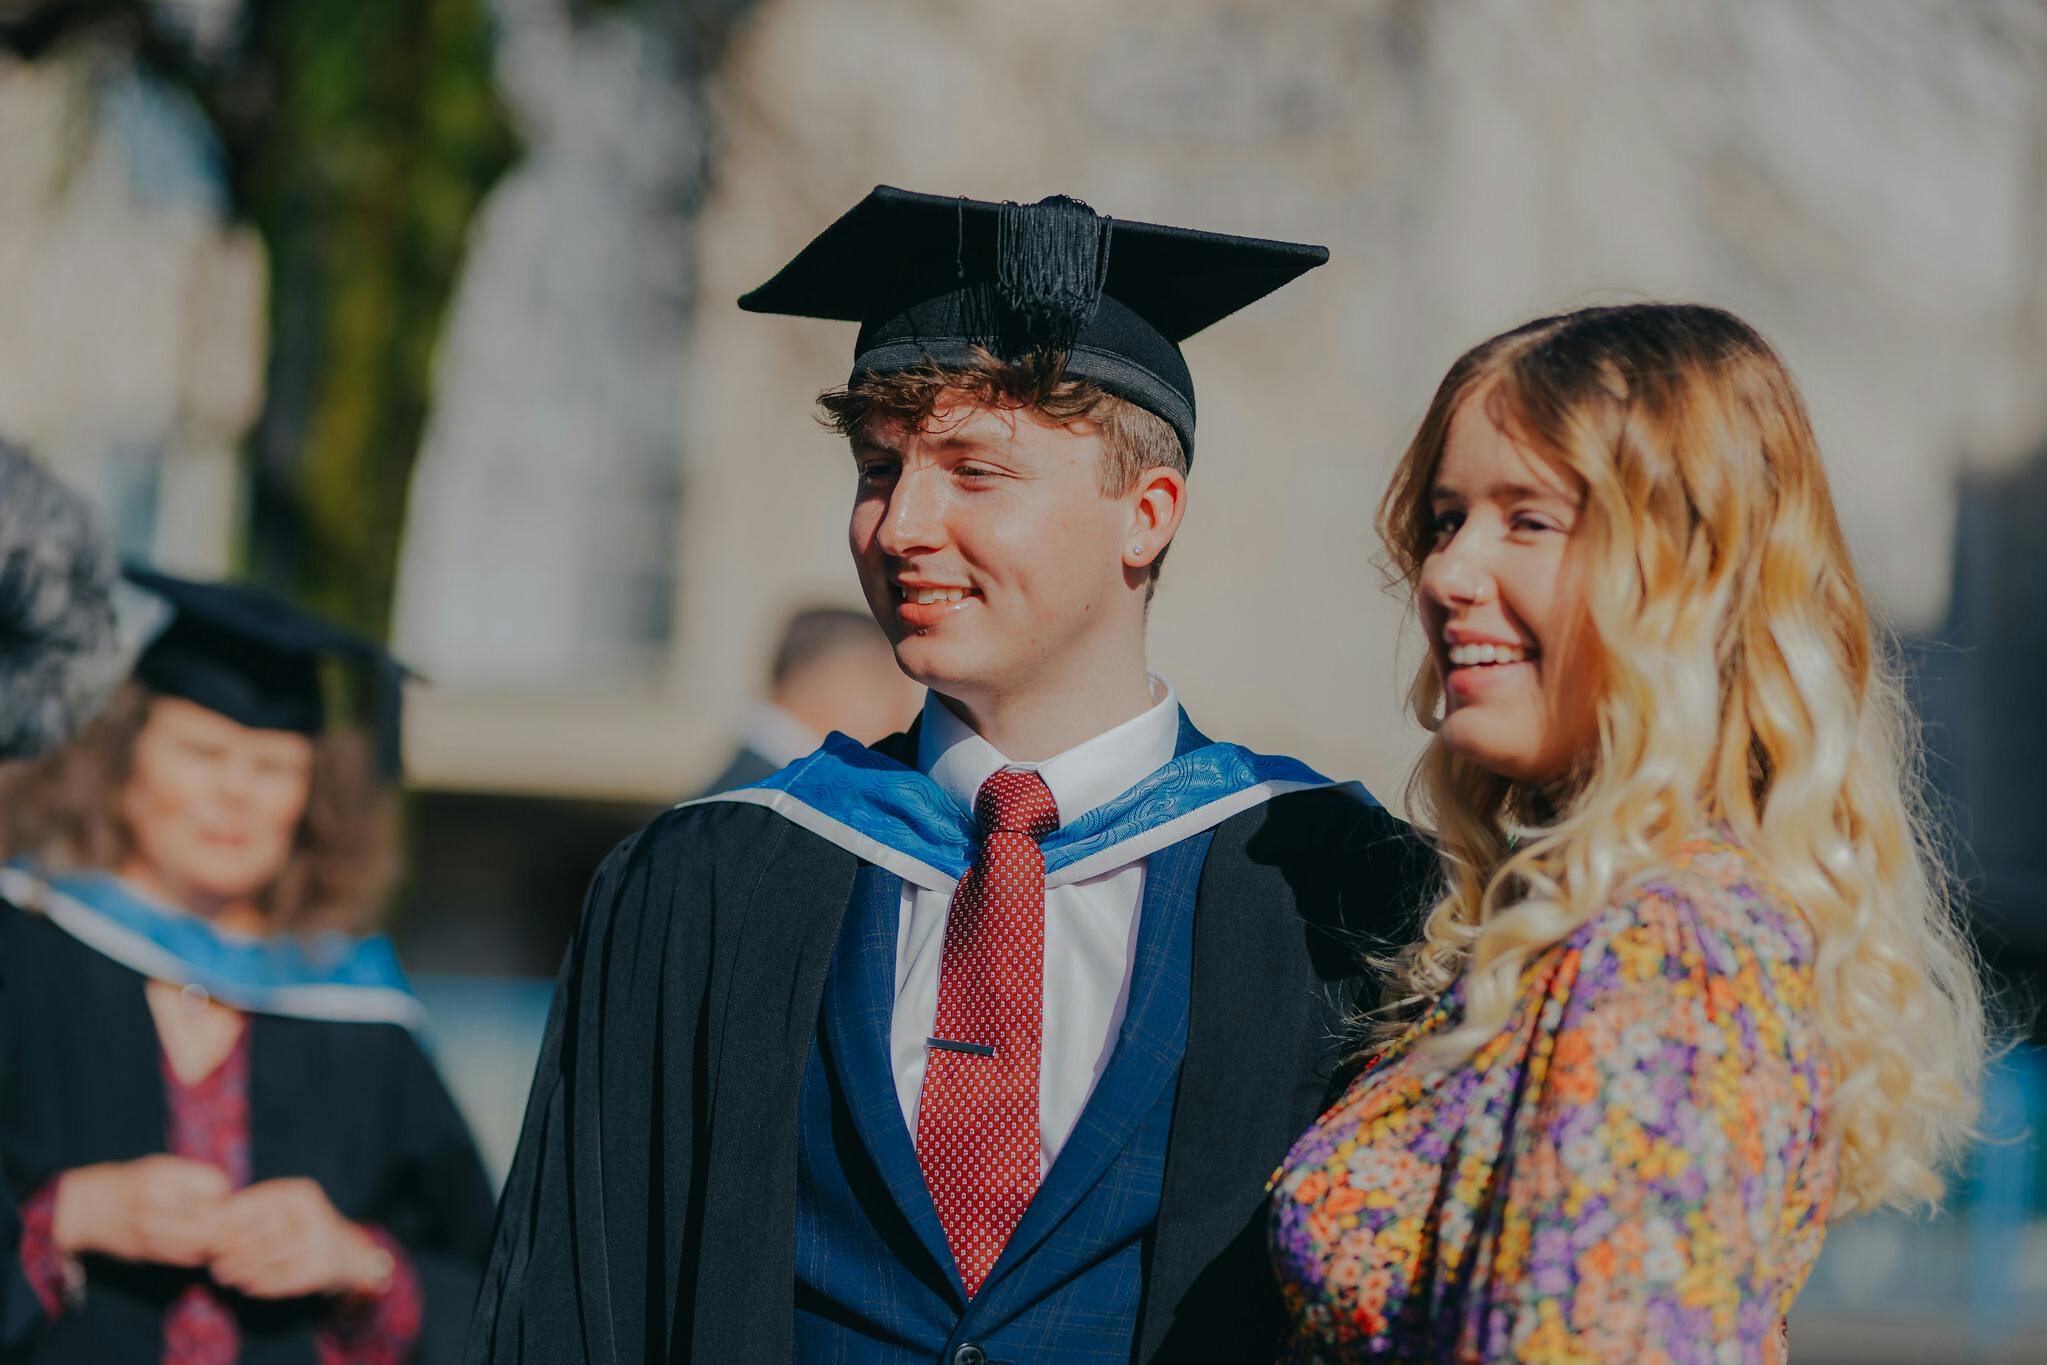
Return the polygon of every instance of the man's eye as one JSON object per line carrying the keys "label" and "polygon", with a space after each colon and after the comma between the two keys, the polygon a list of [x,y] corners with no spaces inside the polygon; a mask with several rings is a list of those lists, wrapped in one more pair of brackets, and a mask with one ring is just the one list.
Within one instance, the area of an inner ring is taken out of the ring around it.
{"label": "man's eye", "polygon": [[956,468],[955,472],[958,477],[976,480],[983,480],[998,477],[997,471],[985,467],[974,465],[961,465]]}
{"label": "man's eye", "polygon": [[894,475],[895,465],[885,462],[876,462],[859,465],[858,478],[862,484],[876,484],[885,481]]}

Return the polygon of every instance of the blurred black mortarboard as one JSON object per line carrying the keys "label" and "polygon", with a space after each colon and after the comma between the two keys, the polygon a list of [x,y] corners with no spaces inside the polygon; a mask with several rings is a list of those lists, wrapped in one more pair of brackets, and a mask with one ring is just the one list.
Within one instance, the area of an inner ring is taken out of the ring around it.
{"label": "blurred black mortarboard", "polygon": [[400,773],[402,684],[410,672],[375,642],[325,621],[260,588],[244,584],[184,580],[130,564],[123,568],[127,580],[164,600],[173,611],[169,622],[141,653],[133,675],[152,691],[195,703],[248,727],[318,735],[325,727],[328,709],[320,675],[320,661],[330,657],[359,664],[371,675],[379,772],[389,780]]}
{"label": "blurred black mortarboard", "polygon": [[773,278],[738,301],[746,310],[859,322],[853,376],[971,362],[977,346],[1008,360],[1046,351],[1063,354],[1066,374],[1087,380],[1160,416],[1174,427],[1191,458],[1195,423],[1194,385],[1177,343],[1327,261],[1327,248],[1107,218],[1080,201],[1058,195],[1029,205],[934,196],[880,186],[809,244]]}

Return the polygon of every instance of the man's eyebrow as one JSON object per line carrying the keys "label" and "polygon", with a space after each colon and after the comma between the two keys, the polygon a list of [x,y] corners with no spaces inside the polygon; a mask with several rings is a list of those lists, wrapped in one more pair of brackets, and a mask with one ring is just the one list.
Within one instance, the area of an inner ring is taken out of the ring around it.
{"label": "man's eyebrow", "polygon": [[935,439],[934,443],[941,449],[956,450],[979,450],[988,448],[993,442],[975,434],[952,431]]}
{"label": "man's eyebrow", "polygon": [[[926,444],[939,450],[955,452],[988,450],[1000,442],[979,434],[955,430],[927,436]],[[850,437],[851,449],[854,455],[873,454],[901,457],[903,451],[899,446],[887,438],[863,431]]]}

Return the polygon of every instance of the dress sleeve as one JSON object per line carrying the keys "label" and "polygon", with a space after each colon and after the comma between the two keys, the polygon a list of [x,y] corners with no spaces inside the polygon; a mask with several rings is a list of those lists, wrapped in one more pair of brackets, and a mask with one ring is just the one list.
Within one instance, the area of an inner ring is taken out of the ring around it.
{"label": "dress sleeve", "polygon": [[1809,1267],[1824,1223],[1827,1181],[1813,1172],[1821,1078],[1807,1007],[1807,976],[1794,931],[1710,887],[1701,893],[1655,885],[1603,914],[1603,929],[1570,954],[1544,1006],[1546,1057],[1539,1041],[1512,1139],[1479,1334],[1488,1360],[1782,1360],[1781,1322]]}
{"label": "dress sleeve", "polygon": [[53,1231],[57,1186],[61,1172],[48,1178],[29,1197],[20,1208],[20,1234],[18,1258],[21,1272],[46,1317],[53,1321],[63,1312],[68,1297],[75,1292],[79,1277],[77,1262],[58,1247]]}
{"label": "dress sleeve", "polygon": [[392,1275],[381,1293],[372,1299],[339,1300],[329,1321],[314,1334],[318,1365],[402,1365],[411,1360],[422,1324],[423,1306],[419,1274],[404,1246],[382,1228],[372,1226],[367,1229],[372,1239],[392,1260]]}

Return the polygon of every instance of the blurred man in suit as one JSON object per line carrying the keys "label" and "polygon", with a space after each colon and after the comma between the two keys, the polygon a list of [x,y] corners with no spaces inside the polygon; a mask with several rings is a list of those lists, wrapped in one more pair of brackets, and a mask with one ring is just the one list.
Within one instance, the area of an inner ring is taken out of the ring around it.
{"label": "blurred man in suit", "polygon": [[795,612],[786,623],[772,661],[769,697],[750,712],[740,730],[740,746],[721,773],[696,795],[706,796],[753,784],[815,750],[826,734],[837,731],[868,744],[901,728],[916,710],[915,688],[899,669],[887,638],[867,613],[833,607],[810,607]]}

